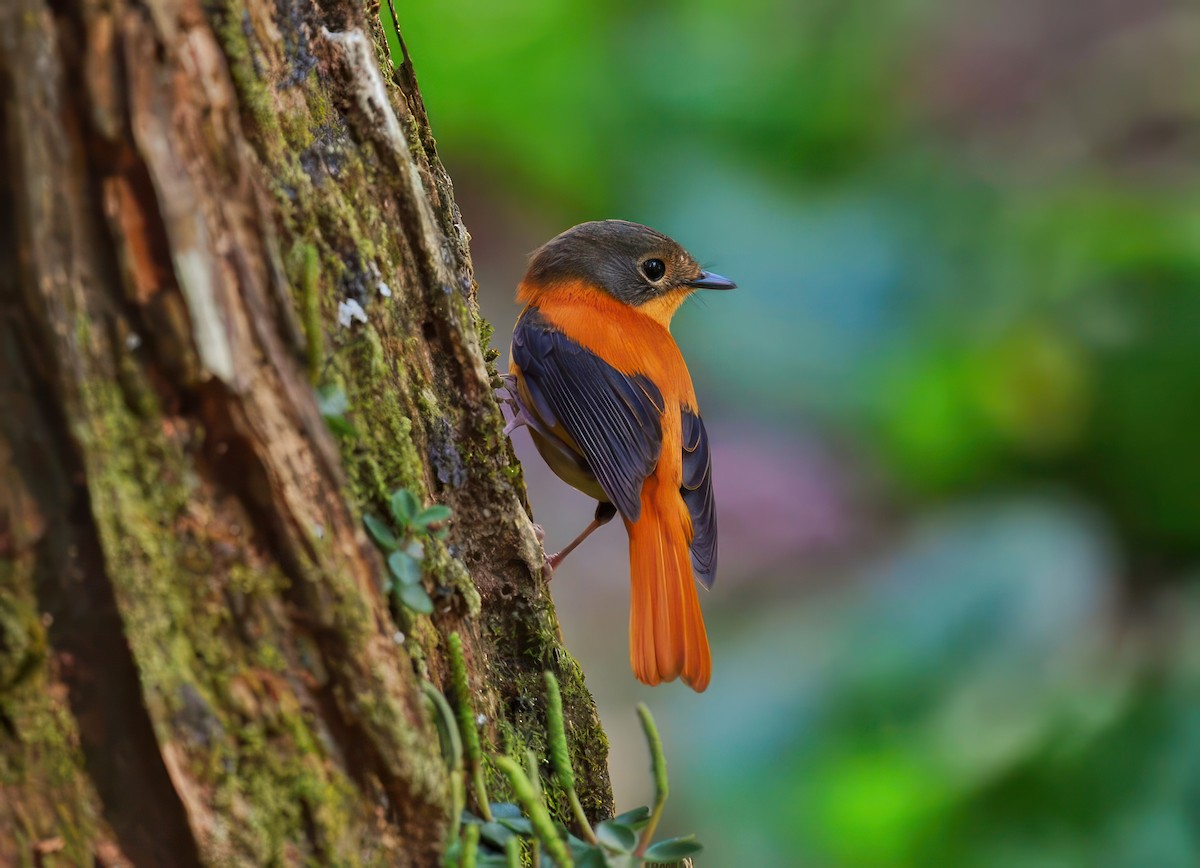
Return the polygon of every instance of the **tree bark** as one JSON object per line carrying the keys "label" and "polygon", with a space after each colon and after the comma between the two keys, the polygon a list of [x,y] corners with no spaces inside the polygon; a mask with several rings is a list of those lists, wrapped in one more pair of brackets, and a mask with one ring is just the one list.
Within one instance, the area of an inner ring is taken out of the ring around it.
{"label": "tree bark", "polygon": [[[605,739],[578,666],[562,646],[520,475],[493,394],[495,368],[484,357],[465,231],[437,153],[410,64],[393,71],[375,10],[343,0],[8,0],[0,5],[0,332],[0,864],[437,864],[451,824],[448,776],[422,680],[449,691],[445,638],[456,630],[464,640],[475,708],[491,750],[545,757],[543,669],[554,670],[562,684],[581,797],[590,815],[612,815]],[[431,618],[388,606],[381,558],[362,531],[362,513],[386,515],[388,494],[400,486],[454,509],[448,540],[427,543],[424,582],[437,606]],[[352,436],[332,437],[313,397],[315,385],[337,385],[348,397]],[[566,801],[546,776],[554,811],[567,819]],[[500,778],[488,775],[493,799],[506,797]]]}

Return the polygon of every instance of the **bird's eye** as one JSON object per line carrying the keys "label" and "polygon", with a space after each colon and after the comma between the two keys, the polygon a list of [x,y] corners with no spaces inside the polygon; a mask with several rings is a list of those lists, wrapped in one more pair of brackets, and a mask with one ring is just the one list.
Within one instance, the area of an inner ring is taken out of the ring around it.
{"label": "bird's eye", "polygon": [[664,275],[666,270],[664,262],[661,259],[653,258],[643,262],[641,267],[643,272],[648,279],[652,281],[659,281]]}

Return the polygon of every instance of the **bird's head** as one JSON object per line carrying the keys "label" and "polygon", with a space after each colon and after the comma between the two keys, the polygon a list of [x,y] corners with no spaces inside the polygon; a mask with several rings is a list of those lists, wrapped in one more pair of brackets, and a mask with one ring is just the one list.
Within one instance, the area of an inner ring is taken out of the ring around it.
{"label": "bird's head", "polygon": [[666,321],[690,293],[699,289],[734,289],[736,284],[721,276],[704,270],[682,246],[662,233],[640,224],[621,220],[605,220],[582,223],[563,232],[534,252],[522,285],[522,293],[528,295],[557,286],[582,284],[604,292],[619,301]]}

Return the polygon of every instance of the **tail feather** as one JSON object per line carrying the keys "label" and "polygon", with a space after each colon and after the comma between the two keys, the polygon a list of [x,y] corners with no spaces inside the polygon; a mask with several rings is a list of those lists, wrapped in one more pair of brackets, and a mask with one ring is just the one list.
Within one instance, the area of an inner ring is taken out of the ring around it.
{"label": "tail feather", "polygon": [[711,674],[711,657],[693,574],[689,548],[691,531],[690,517],[677,491],[661,491],[651,478],[644,485],[641,514],[637,523],[629,524],[631,572],[630,656],[632,669],[639,680],[651,686],[680,677],[692,688],[701,693],[708,685]]}

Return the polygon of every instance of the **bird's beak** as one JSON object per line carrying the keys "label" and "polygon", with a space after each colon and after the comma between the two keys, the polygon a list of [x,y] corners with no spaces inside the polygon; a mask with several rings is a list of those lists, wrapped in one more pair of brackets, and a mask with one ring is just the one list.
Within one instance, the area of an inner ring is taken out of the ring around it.
{"label": "bird's beak", "polygon": [[730,290],[736,288],[737,284],[730,280],[720,275],[706,271],[701,271],[699,277],[693,280],[688,281],[686,285],[693,288],[701,289],[724,290]]}

